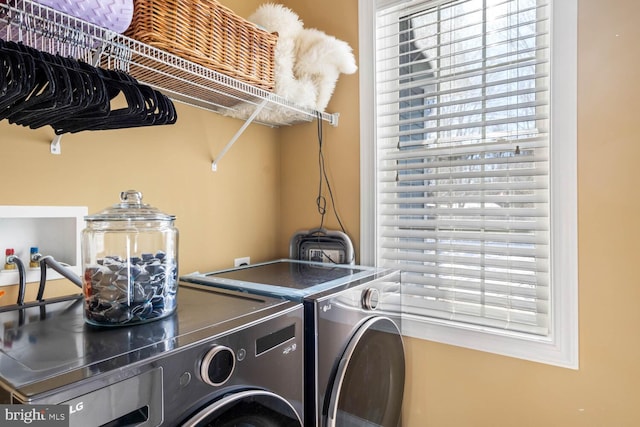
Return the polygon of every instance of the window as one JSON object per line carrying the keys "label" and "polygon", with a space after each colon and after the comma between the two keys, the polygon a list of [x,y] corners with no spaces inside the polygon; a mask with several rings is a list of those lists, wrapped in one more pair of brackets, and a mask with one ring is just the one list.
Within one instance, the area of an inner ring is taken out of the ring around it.
{"label": "window", "polygon": [[361,140],[362,202],[361,233],[362,263],[402,270],[403,332],[407,335],[577,369],[576,70],[577,0],[360,0]]}

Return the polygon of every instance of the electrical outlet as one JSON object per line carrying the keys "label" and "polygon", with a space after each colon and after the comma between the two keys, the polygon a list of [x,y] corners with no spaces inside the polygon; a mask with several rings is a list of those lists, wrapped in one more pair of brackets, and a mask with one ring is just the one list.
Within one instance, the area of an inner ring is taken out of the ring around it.
{"label": "electrical outlet", "polygon": [[248,265],[250,264],[250,257],[242,257],[238,258],[235,258],[234,261],[234,267],[238,267]]}

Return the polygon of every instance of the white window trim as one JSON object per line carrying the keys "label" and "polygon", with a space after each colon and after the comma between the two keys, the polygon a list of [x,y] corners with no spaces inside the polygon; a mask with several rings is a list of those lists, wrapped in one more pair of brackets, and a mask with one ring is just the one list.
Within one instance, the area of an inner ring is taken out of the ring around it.
{"label": "white window trim", "polygon": [[[550,148],[551,152],[550,182],[551,186],[551,272],[552,294],[551,334],[544,338],[507,332],[503,333],[484,328],[432,319],[418,319],[405,316],[402,322],[403,335],[573,369],[579,368],[578,341],[578,282],[577,183],[577,0],[554,0],[552,6],[551,122]],[[375,211],[377,191],[375,173],[376,158],[374,117],[376,113],[375,90],[374,36],[376,4],[400,3],[404,0],[359,0],[360,122],[361,213],[360,224],[360,257],[362,265],[374,265],[376,258],[376,218]],[[564,141],[560,145],[553,141]],[[552,159],[563,159],[559,163]]]}

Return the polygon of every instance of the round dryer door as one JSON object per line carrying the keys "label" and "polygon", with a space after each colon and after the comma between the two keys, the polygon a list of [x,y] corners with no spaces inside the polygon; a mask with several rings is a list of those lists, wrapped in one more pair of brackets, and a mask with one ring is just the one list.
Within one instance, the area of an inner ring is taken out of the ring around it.
{"label": "round dryer door", "polygon": [[401,334],[396,324],[386,317],[375,317],[366,321],[356,332],[349,343],[339,363],[334,382],[330,392],[327,411],[327,426],[334,427],[378,426],[385,427],[396,427],[400,425],[401,412],[405,378],[405,355]]}
{"label": "round dryer door", "polygon": [[295,410],[286,400],[275,394],[266,391],[252,390],[231,394],[209,405],[194,415],[184,423],[182,427],[234,427],[238,426],[249,427],[302,427],[302,422]]}

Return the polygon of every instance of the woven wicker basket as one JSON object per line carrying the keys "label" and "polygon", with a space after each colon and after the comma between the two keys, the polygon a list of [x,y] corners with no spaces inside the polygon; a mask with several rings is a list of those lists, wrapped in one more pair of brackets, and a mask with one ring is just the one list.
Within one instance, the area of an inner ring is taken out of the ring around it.
{"label": "woven wicker basket", "polygon": [[259,28],[254,24],[238,16],[234,12],[220,4],[215,0],[134,0],[134,19],[125,34],[130,37],[241,81],[268,90],[274,90],[274,51],[277,40],[277,36]]}

